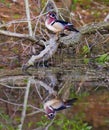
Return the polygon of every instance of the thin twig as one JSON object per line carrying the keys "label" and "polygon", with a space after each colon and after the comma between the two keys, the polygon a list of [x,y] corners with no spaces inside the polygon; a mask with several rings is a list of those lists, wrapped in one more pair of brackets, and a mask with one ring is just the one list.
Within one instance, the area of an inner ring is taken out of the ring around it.
{"label": "thin twig", "polygon": [[35,34],[38,24],[40,20],[40,18],[43,14],[46,8],[47,4],[48,6],[48,0],[46,4],[46,5],[45,5],[40,14],[37,20],[34,31],[33,35],[35,36]]}
{"label": "thin twig", "polygon": [[27,19],[23,19],[19,20],[14,20],[6,23],[0,24],[0,28],[5,27],[12,26],[10,25],[14,24],[27,23]]}
{"label": "thin twig", "polygon": [[27,87],[20,87],[10,86],[3,83],[0,83],[0,85],[4,86],[11,89],[25,89]]}

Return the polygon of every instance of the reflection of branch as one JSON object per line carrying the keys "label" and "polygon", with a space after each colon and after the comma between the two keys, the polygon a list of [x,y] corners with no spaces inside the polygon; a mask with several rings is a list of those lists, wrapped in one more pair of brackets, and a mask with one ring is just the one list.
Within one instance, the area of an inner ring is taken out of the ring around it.
{"label": "reflection of branch", "polygon": [[7,103],[12,105],[19,106],[19,107],[23,105],[21,104],[15,103],[5,100],[1,98],[0,97],[0,101]]}
{"label": "reflection of branch", "polygon": [[54,89],[52,88],[45,83],[40,80],[33,79],[30,81],[34,84],[38,84],[38,87],[40,85],[41,86],[46,90],[50,93],[48,94],[52,94],[56,95],[56,91],[52,90]]}
{"label": "reflection of branch", "polygon": [[[8,101],[4,99],[0,98],[0,101],[7,103],[11,105],[18,106],[18,107],[22,107],[23,105],[24,104],[13,103],[15,102]],[[37,110],[37,112],[35,111],[34,113],[44,112],[43,109],[38,108],[30,104],[28,104],[27,107],[29,107],[33,109]],[[31,113],[27,114],[28,116],[33,114]]]}
{"label": "reflection of branch", "polygon": [[23,108],[22,112],[21,123],[18,127],[18,130],[22,130],[23,124],[24,124],[24,120],[26,115],[27,103],[30,89],[31,81],[31,79],[29,79],[27,85],[25,93],[24,101]]}
{"label": "reflection of branch", "polygon": [[48,130],[49,128],[53,123],[55,119],[56,118],[53,118],[50,123],[46,126],[45,130]]}
{"label": "reflection of branch", "polygon": [[[18,104],[10,102],[7,101],[0,98],[0,102],[1,101],[14,105],[21,106],[22,107],[23,105],[23,107],[21,119],[21,124],[18,125],[18,130],[22,130],[24,122],[26,115],[27,106],[28,107],[30,107],[36,110],[38,111],[33,112],[28,114],[28,116],[41,112],[45,112],[44,111],[43,109],[38,109],[40,108],[34,107],[35,106],[28,104],[30,105],[27,104],[29,95],[30,89],[31,84],[36,84],[34,85],[38,87],[41,86],[42,87],[50,93],[48,94],[52,94],[56,95],[57,94],[56,91],[52,90],[54,89],[52,88],[45,83],[40,80],[37,80],[31,77],[28,79],[28,81],[27,86],[23,88],[23,86],[22,89],[25,89],[25,91],[24,102],[22,106],[22,104]],[[46,126],[46,130],[48,130],[48,128],[52,125],[53,121],[51,123]],[[1,84],[3,83],[0,84],[3,85],[9,88],[13,88],[13,89],[15,88],[10,86],[3,84],[5,83]],[[22,87],[14,87],[17,89],[21,89],[21,88]],[[7,82],[5,80],[2,81]]]}
{"label": "reflection of branch", "polygon": [[[18,83],[22,82],[23,79],[23,81],[29,77],[27,76],[10,76],[12,77],[2,78],[0,80],[0,85],[4,86],[11,89],[26,89],[26,87],[18,87],[6,85],[11,81],[16,81],[16,83],[18,79],[19,82]],[[49,92],[49,94],[56,94],[56,91],[52,90],[54,89],[42,81],[37,79],[31,78],[31,84],[35,84],[35,86],[38,86],[36,87],[40,86],[44,87],[43,88]],[[51,81],[51,83],[55,83],[53,82]],[[23,85],[25,85],[24,83]]]}
{"label": "reflection of branch", "polygon": [[68,99],[70,92],[71,85],[70,87],[70,85],[72,81],[72,74],[73,76],[72,72],[71,74],[65,77],[65,82],[61,89],[59,90],[58,94],[62,93],[62,99],[66,100],[67,99]]}

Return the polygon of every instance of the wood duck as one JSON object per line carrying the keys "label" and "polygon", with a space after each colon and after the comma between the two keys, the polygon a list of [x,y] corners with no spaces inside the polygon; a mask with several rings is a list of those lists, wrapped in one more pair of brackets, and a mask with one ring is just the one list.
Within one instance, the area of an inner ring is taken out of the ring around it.
{"label": "wood duck", "polygon": [[48,12],[47,16],[46,14],[45,26],[50,30],[55,33],[58,33],[64,30],[67,30],[69,31],[80,32],[76,29],[75,29],[73,24],[65,21],[59,20],[57,18],[56,13],[52,11],[53,12]]}
{"label": "wood duck", "polygon": [[77,99],[78,98],[75,98],[71,99],[64,101],[57,99],[48,100],[48,101],[44,103],[44,110],[46,114],[49,119],[53,119],[55,117],[56,113],[57,112],[64,109],[70,108]]}

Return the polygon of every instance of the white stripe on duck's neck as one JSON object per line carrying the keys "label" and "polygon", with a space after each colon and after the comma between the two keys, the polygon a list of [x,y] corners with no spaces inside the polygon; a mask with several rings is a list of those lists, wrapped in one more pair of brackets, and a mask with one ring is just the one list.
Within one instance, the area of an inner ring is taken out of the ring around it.
{"label": "white stripe on duck's neck", "polygon": [[46,112],[47,114],[51,113],[55,113],[55,111],[52,107],[48,106],[50,107],[46,107]]}
{"label": "white stripe on duck's neck", "polygon": [[48,18],[50,19],[47,19],[47,24],[51,24],[50,25],[54,22],[55,22],[56,19],[52,18]]}

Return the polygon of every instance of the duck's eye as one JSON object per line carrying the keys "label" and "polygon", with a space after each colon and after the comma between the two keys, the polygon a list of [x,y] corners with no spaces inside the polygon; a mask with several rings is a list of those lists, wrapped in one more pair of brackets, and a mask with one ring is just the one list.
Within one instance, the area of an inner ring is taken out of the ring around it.
{"label": "duck's eye", "polygon": [[47,115],[50,117],[48,118],[53,118],[55,116],[53,115],[55,114],[51,113]]}
{"label": "duck's eye", "polygon": [[48,116],[53,117],[53,113],[52,113]]}
{"label": "duck's eye", "polygon": [[52,17],[55,17],[55,14],[52,14]]}
{"label": "duck's eye", "polygon": [[55,14],[50,14],[50,15],[53,19],[55,16]]}

